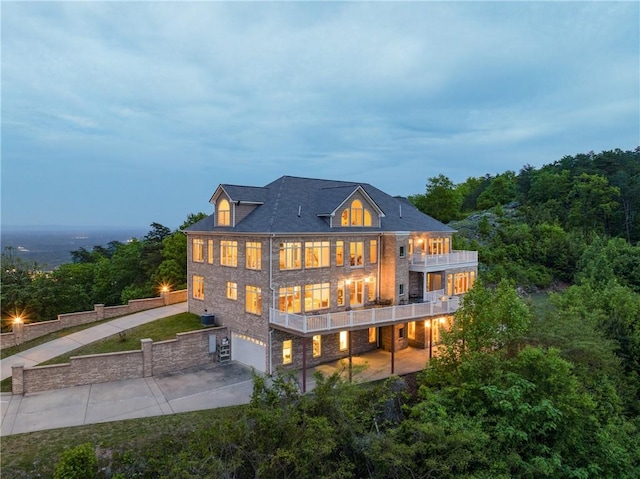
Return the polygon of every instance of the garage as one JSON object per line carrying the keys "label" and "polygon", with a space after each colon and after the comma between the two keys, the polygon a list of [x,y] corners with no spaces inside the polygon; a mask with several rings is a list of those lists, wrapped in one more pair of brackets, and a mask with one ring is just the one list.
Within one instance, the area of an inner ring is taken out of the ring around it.
{"label": "garage", "polygon": [[266,343],[246,335],[232,333],[231,338],[231,354],[232,360],[234,360],[256,369],[256,371],[262,372],[266,372]]}

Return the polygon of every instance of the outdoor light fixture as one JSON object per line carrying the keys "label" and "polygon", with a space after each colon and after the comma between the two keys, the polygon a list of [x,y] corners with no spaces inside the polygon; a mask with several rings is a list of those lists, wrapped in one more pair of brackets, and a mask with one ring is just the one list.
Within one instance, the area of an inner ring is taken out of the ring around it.
{"label": "outdoor light fixture", "polygon": [[430,328],[431,326],[431,321],[429,320],[425,320],[425,326],[426,328]]}
{"label": "outdoor light fixture", "polygon": [[443,324],[445,323],[445,318],[443,317],[440,318],[440,323]]}
{"label": "outdoor light fixture", "polygon": [[21,316],[15,316],[13,319],[13,323],[15,324],[19,324],[23,321]]}

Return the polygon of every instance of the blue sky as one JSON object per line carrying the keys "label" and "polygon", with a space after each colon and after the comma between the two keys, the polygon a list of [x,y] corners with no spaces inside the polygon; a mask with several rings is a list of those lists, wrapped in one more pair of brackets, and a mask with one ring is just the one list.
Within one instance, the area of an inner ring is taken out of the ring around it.
{"label": "blue sky", "polygon": [[640,144],[640,2],[12,2],[1,2],[2,19],[2,225],[147,226],[154,221],[176,229],[190,212],[212,212],[208,200],[219,183],[262,186],[284,175],[368,182],[391,195],[423,194],[428,178],[442,173],[457,183],[471,177],[519,170],[525,163],[538,167],[568,155],[619,148],[632,150]]}

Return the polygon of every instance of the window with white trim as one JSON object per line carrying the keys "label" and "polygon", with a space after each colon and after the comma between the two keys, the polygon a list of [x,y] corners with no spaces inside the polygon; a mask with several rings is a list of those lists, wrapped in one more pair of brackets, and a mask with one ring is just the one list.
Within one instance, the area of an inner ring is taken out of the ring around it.
{"label": "window with white trim", "polygon": [[339,347],[340,351],[343,351],[348,349],[348,332],[346,331],[340,331],[339,336]]}
{"label": "window with white trim", "polygon": [[363,260],[364,242],[360,241],[361,242],[350,242],[349,246],[350,248],[350,267],[363,267]]}
{"label": "window with white trim", "polygon": [[292,287],[283,287],[279,288],[279,310],[284,312],[293,313],[301,313],[301,286],[294,286]]}
{"label": "window with white trim", "polygon": [[314,335],[312,339],[312,354],[314,358],[322,356],[321,355],[321,335]]}
{"label": "window with white trim", "polygon": [[377,248],[377,240],[370,240],[369,256],[369,260],[371,264],[373,264],[377,263],[377,257],[378,253]]}
{"label": "window with white trim", "polygon": [[305,285],[304,294],[305,311],[312,311],[329,308],[330,304],[330,283],[319,283],[317,284],[313,284]]}
{"label": "window with white trim", "polygon": [[311,242],[305,242],[305,268],[313,268],[330,267],[330,245],[329,241],[315,241]]}
{"label": "window with white trim", "polygon": [[207,244],[207,249],[208,261],[209,265],[214,263],[214,241],[210,239]]}
{"label": "window with white trim", "polygon": [[192,295],[194,299],[198,299],[203,300],[204,298],[204,277],[202,276],[194,275],[192,282]]}
{"label": "window with white trim", "polygon": [[224,266],[237,267],[237,241],[222,240],[220,243],[220,264]]}
{"label": "window with white trim", "polygon": [[284,340],[283,343],[283,348],[282,352],[283,356],[283,364],[291,364],[292,362],[292,340],[290,339],[288,340]]}
{"label": "window with white trim", "polygon": [[237,283],[233,282],[227,282],[226,285],[226,296],[228,299],[237,300]]}
{"label": "window with white trim", "polygon": [[261,299],[261,288],[254,286],[246,285],[246,312],[259,315],[262,314]]}
{"label": "window with white trim", "polygon": [[336,266],[343,266],[344,264],[344,242],[342,241],[336,241],[335,251],[336,259]]}
{"label": "window with white trim", "polygon": [[262,244],[259,242],[246,242],[246,269],[261,270],[261,248]]}
{"label": "window with white trim", "polygon": [[455,295],[462,294],[466,292],[473,287],[475,279],[475,271],[467,271],[469,272],[464,272],[452,274],[447,274],[447,295]]}
{"label": "window with white trim", "polygon": [[192,244],[192,256],[194,262],[204,262],[204,239],[193,239]]}
{"label": "window with white trim", "polygon": [[230,221],[230,205],[227,199],[222,198],[218,201],[217,210],[217,222],[218,226],[230,226],[231,222]]}
{"label": "window with white trim", "polygon": [[301,259],[302,257],[302,242],[287,242],[285,243],[280,243],[279,259],[280,269],[284,270],[301,269],[302,265]]}

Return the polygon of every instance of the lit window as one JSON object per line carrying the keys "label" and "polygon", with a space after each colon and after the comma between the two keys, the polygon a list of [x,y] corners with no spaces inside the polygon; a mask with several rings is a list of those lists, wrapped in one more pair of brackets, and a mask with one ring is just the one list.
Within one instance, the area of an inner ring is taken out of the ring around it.
{"label": "lit window", "polygon": [[279,310],[290,313],[301,313],[301,286],[295,286],[293,287],[283,287],[279,289]]}
{"label": "lit window", "polygon": [[375,343],[377,339],[377,330],[375,327],[372,327],[368,328],[368,339],[369,343]]}
{"label": "lit window", "polygon": [[284,341],[283,342],[283,348],[282,352],[283,356],[283,364],[291,364],[292,362],[292,340],[286,340]]}
{"label": "lit window", "polygon": [[218,203],[217,214],[217,222],[218,226],[230,226],[230,206],[229,202],[225,199],[221,199]]}
{"label": "lit window", "polygon": [[447,278],[447,295],[453,295],[462,294],[466,292],[473,287],[475,279],[475,274],[474,270],[469,272],[464,272],[453,274],[449,274]]}
{"label": "lit window", "polygon": [[328,267],[330,264],[329,241],[318,241],[316,242],[305,242],[305,268],[313,268]]}
{"label": "lit window", "polygon": [[204,260],[204,255],[203,251],[204,247],[204,240],[200,239],[193,239],[192,245],[193,245],[192,251],[193,255],[193,261],[196,262],[203,262]]}
{"label": "lit window", "polygon": [[446,237],[446,238],[439,237],[437,238],[428,238],[427,242],[425,245],[428,254],[435,255],[447,254],[450,253],[450,238]]}
{"label": "lit window", "polygon": [[376,296],[376,279],[373,277],[369,279],[368,284],[368,299],[371,303],[375,300]]}
{"label": "lit window", "polygon": [[208,240],[207,250],[208,256],[208,262],[209,264],[213,264],[214,260],[214,241],[212,240]]}
{"label": "lit window", "polygon": [[262,313],[261,302],[261,288],[253,286],[246,286],[246,312],[260,315]]}
{"label": "lit window", "polygon": [[349,283],[350,297],[350,306],[357,307],[363,304],[363,280],[354,280]]}
{"label": "lit window", "polygon": [[361,200],[354,200],[351,205],[351,212],[350,210],[351,218],[351,226],[363,226],[363,206]]}
{"label": "lit window", "polygon": [[220,242],[220,265],[226,266],[237,267],[237,241],[226,241],[224,240]]}
{"label": "lit window", "polygon": [[282,270],[301,269],[302,242],[290,242],[288,243],[281,243],[280,246],[279,258],[280,268]]}
{"label": "lit window", "polygon": [[350,266],[355,267],[363,267],[363,258],[364,242],[350,242],[349,247],[350,245]]}
{"label": "lit window", "polygon": [[336,266],[343,266],[344,262],[344,242],[342,241],[337,241],[336,244]]}
{"label": "lit window", "polygon": [[246,268],[248,269],[261,270],[261,243],[257,242],[246,242]]}
{"label": "lit window", "polygon": [[227,282],[226,285],[226,296],[228,299],[237,300],[237,283],[233,282]]}
{"label": "lit window", "polygon": [[364,209],[364,226],[368,227],[372,226],[372,219],[371,214],[368,209]]}
{"label": "lit window", "polygon": [[344,209],[341,216],[341,226],[349,226],[349,211],[348,209]]}
{"label": "lit window", "polygon": [[338,282],[337,291],[337,306],[344,306],[345,302],[345,285],[344,281],[340,281]]}
{"label": "lit window", "polygon": [[204,277],[195,275],[193,277],[193,298],[203,300],[204,298]]}
{"label": "lit window", "polygon": [[342,351],[347,350],[348,346],[348,332],[346,331],[341,331],[339,334],[339,349]]}
{"label": "lit window", "polygon": [[408,254],[411,255],[413,254],[414,248],[414,243],[413,239],[409,239],[408,248]]}
{"label": "lit window", "polygon": [[313,357],[320,357],[321,355],[321,336],[319,335],[314,335],[312,339],[312,343]]}
{"label": "lit window", "polygon": [[330,283],[321,283],[315,284],[305,285],[304,295],[305,311],[311,311],[329,308],[330,302]]}
{"label": "lit window", "polygon": [[371,264],[377,263],[377,240],[370,240],[370,263],[373,263]]}
{"label": "lit window", "polygon": [[414,321],[408,323],[408,329],[407,331],[408,339],[410,339],[414,340],[416,335],[416,322]]}

